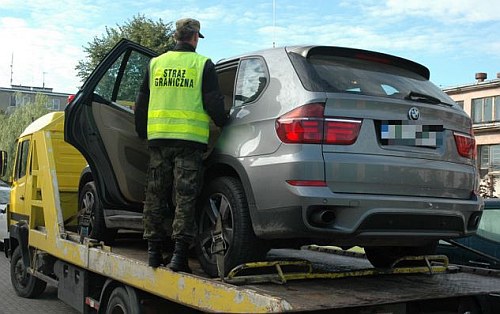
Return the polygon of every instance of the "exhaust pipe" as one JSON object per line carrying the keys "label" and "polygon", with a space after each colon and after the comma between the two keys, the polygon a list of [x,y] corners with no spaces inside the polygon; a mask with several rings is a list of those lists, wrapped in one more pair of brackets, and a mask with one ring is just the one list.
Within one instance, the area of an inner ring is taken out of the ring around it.
{"label": "exhaust pipe", "polygon": [[318,210],[314,212],[311,216],[311,222],[321,225],[329,225],[333,223],[335,219],[335,214],[333,210],[330,210],[325,209],[321,210]]}

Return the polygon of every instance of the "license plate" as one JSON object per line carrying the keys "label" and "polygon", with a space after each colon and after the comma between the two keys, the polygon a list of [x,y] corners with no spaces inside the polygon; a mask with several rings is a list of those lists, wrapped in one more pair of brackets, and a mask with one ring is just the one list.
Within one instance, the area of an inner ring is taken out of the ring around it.
{"label": "license plate", "polygon": [[436,147],[441,145],[442,141],[443,125],[423,125],[413,121],[382,121],[381,126],[381,141],[383,145],[398,145],[413,146]]}

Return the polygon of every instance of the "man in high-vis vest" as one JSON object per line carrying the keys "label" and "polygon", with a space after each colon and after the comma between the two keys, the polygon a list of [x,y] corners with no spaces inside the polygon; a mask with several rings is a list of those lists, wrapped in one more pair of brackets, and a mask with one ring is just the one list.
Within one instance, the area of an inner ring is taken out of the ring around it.
{"label": "man in high-vis vest", "polygon": [[227,119],[224,107],[224,99],[220,91],[215,67],[211,60],[195,52],[199,39],[204,37],[200,32],[200,22],[194,19],[188,18],[176,21],[175,44],[174,49],[152,59],[136,101],[136,130],[140,138],[147,138],[150,152],[150,162],[147,175],[146,194],[144,205],[144,238],[148,240],[148,262],[151,267],[158,267],[163,263],[162,252],[163,244],[167,237],[169,211],[170,197],[174,198],[176,204],[172,229],[172,238],[175,242],[173,257],[166,266],[175,271],[191,272],[188,263],[188,251],[196,232],[195,221],[195,204],[202,185],[201,179],[202,157],[206,151],[209,135],[209,123],[211,118],[217,126],[222,127]]}

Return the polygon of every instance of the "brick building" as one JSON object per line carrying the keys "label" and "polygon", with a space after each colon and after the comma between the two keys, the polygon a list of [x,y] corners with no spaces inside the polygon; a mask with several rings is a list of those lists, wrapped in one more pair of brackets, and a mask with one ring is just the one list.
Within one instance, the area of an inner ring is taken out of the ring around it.
{"label": "brick building", "polygon": [[476,73],[476,82],[443,89],[450,97],[463,107],[463,108],[471,117],[473,121],[473,128],[477,144],[478,158],[478,164],[483,184],[492,183],[495,188],[495,192],[491,196],[500,196],[500,72],[495,79],[487,80],[487,73]]}

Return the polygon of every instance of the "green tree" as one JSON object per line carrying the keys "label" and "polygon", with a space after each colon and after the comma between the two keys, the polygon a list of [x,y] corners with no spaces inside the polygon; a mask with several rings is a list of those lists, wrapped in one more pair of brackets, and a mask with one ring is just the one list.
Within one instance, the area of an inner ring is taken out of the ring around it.
{"label": "green tree", "polygon": [[[48,96],[41,94],[36,94],[34,102],[26,104],[16,108],[10,115],[0,115],[0,150],[7,151],[8,157],[8,164],[6,176],[2,178],[6,182],[12,173],[12,169],[14,158],[16,138],[20,135],[27,126],[43,115],[50,111],[45,107],[48,102]],[[16,93],[18,95],[22,98],[21,93]]]}
{"label": "green tree", "polygon": [[79,61],[76,67],[78,77],[83,81],[87,78],[98,64],[120,39],[125,38],[147,47],[160,54],[165,52],[173,48],[175,44],[173,37],[174,30],[171,22],[165,24],[161,19],[154,21],[139,14],[128,21],[123,25],[118,25],[114,28],[106,26],[105,33],[98,37],[96,36],[88,45],[83,47],[86,54],[86,58]]}

